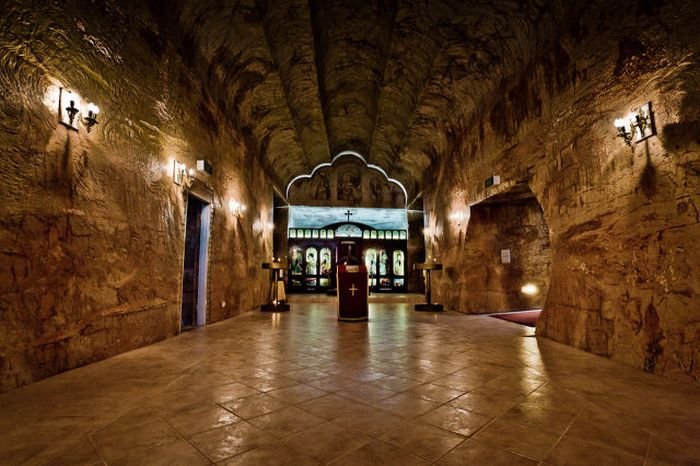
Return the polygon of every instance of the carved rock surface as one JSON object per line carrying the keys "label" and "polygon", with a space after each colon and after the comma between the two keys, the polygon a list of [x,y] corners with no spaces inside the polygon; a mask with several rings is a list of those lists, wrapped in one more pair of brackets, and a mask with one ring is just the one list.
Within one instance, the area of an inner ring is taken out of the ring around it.
{"label": "carved rock surface", "polygon": [[[344,150],[355,150],[406,186],[409,206],[422,193],[428,228],[428,255],[440,257],[450,273],[436,274],[436,289],[447,304],[486,292],[489,284],[462,271],[478,251],[460,244],[459,235],[471,235],[479,245],[478,229],[452,229],[449,215],[521,182],[527,184],[539,202],[549,234],[551,273],[539,334],[661,374],[696,383],[700,378],[699,211],[700,73],[697,66],[700,38],[695,23],[700,11],[696,1],[595,0],[588,2],[419,0],[343,1],[212,0],[57,2],[11,0],[4,2],[0,25],[0,185],[0,387],[11,387],[166,337],[177,331],[185,199],[168,174],[175,159],[191,164],[207,157],[216,168],[209,181],[214,211],[210,251],[209,322],[225,318],[260,304],[267,276],[258,266],[271,255],[272,188],[281,194],[289,181]],[[46,90],[55,82],[75,90],[101,108],[100,123],[89,135],[57,126],[55,110],[44,105]],[[616,137],[612,121],[651,100],[658,135],[629,147]],[[225,208],[231,198],[249,206],[246,215],[234,218]],[[497,173],[504,184],[486,190],[483,180]]]}
{"label": "carved rock surface", "polygon": [[[116,3],[92,4],[85,9],[63,6],[56,2],[5,2],[0,20],[0,136],[0,196],[0,375],[0,391],[175,335],[179,331],[185,194],[171,179],[175,159],[192,167],[198,158],[207,158],[215,168],[204,193],[213,207],[208,285],[208,323],[250,310],[263,301],[267,275],[258,266],[270,256],[272,247],[270,232],[258,227],[272,220],[272,188],[255,146],[240,125],[220,107],[217,79],[188,62],[201,60],[198,52],[187,58],[181,29],[145,8],[124,9]],[[43,104],[45,93],[53,83],[60,83],[100,106],[99,124],[88,134],[83,127],[77,133],[58,125],[56,108]],[[230,198],[247,204],[249,214],[237,219],[225,209]]]}

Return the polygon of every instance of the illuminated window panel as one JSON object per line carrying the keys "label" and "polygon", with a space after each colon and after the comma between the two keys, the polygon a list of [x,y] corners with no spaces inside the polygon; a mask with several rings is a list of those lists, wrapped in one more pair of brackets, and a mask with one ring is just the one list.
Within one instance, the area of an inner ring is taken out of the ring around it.
{"label": "illuminated window panel", "polygon": [[325,230],[321,230],[320,233],[320,238],[322,239],[326,239],[327,237],[327,231]]}
{"label": "illuminated window panel", "polygon": [[391,239],[392,237],[392,232],[388,230],[386,231],[385,232],[385,238],[387,239]]}
{"label": "illuminated window panel", "polygon": [[370,238],[370,234],[369,230],[364,230],[363,233],[363,239],[368,239]]}
{"label": "illuminated window panel", "polygon": [[371,239],[377,239],[377,232],[378,231],[374,230],[372,231],[371,231],[370,235]]}
{"label": "illuminated window panel", "polygon": [[378,239],[384,239],[385,237],[384,235],[384,231],[378,231]]}
{"label": "illuminated window panel", "polygon": [[296,238],[296,229],[290,229],[289,232],[289,238]]}
{"label": "illuminated window panel", "polygon": [[404,240],[407,239],[407,232],[405,230],[401,230],[400,233],[400,239]]}
{"label": "illuminated window panel", "polygon": [[312,238],[319,238],[319,231],[317,230],[312,230]]}
{"label": "illuminated window panel", "polygon": [[334,231],[332,229],[328,229],[330,230],[327,230],[327,236],[329,239],[333,239],[334,237]]}
{"label": "illuminated window panel", "polygon": [[399,231],[393,231],[392,233],[392,237],[394,240],[398,240],[399,238]]}
{"label": "illuminated window panel", "polygon": [[312,230],[308,229],[306,230],[305,230],[304,234],[304,238],[311,238],[311,231]]}

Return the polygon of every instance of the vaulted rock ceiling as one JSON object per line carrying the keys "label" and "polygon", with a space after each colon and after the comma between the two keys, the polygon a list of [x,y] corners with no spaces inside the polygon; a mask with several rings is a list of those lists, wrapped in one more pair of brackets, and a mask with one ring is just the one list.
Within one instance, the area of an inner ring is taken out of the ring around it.
{"label": "vaulted rock ceiling", "polygon": [[421,178],[435,158],[447,152],[461,128],[466,128],[488,98],[497,92],[502,79],[519,74],[547,44],[558,8],[542,0],[463,1],[459,0],[385,0],[373,1],[313,0],[272,0],[214,1],[188,0],[179,5],[176,19],[185,42],[184,52],[195,50],[211,81],[216,81],[224,111],[242,128],[251,133],[266,164],[280,186],[345,150],[357,151],[405,185],[411,197],[420,191]]}

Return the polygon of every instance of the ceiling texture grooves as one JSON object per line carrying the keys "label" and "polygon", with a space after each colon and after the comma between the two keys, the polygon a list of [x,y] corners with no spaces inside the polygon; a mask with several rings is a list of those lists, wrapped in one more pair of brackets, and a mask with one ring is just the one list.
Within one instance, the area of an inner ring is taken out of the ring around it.
{"label": "ceiling texture grooves", "polygon": [[343,151],[354,150],[404,184],[411,199],[421,188],[423,177],[437,158],[450,153],[458,135],[463,133],[486,106],[484,101],[497,93],[503,79],[514,79],[521,75],[552,36],[552,12],[564,8],[559,3],[536,0],[463,1],[459,0],[242,0],[234,3],[226,0],[180,0],[180,23],[186,34],[191,34],[209,68],[208,74],[216,77],[224,89],[224,109],[254,141],[264,163],[280,187]]}

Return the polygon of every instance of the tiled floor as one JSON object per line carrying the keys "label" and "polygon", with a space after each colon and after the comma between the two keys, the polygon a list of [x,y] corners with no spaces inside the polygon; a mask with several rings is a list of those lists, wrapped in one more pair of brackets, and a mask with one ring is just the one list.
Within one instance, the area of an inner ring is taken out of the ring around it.
{"label": "tiled floor", "polygon": [[485,316],[416,313],[409,304],[372,304],[370,323],[337,323],[333,304],[296,303],[287,314],[251,313],[16,390],[0,397],[0,464],[85,464],[140,464],[311,465],[326,463],[337,465],[381,464],[498,465],[645,465],[700,464],[700,387],[677,384],[559,344],[533,337],[533,329]]}

